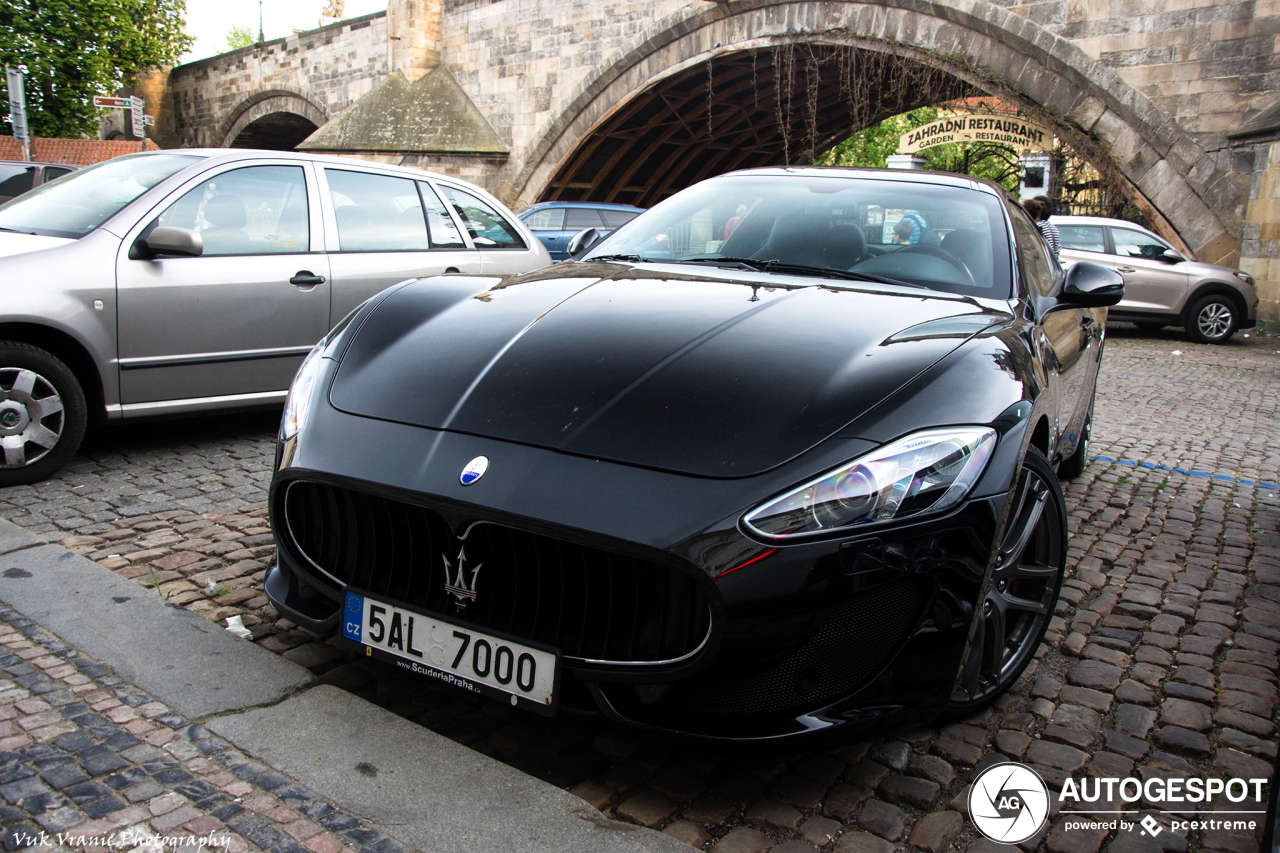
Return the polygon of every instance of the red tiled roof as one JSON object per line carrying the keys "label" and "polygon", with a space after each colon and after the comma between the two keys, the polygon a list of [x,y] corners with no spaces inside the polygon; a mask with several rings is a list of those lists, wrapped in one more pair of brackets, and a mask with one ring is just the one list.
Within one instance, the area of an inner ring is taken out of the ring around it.
{"label": "red tiled roof", "polygon": [[[31,160],[36,162],[57,163],[80,166],[91,165],[120,155],[139,152],[141,148],[140,141],[49,138],[33,138],[30,147]],[[0,160],[22,160],[22,147],[10,136],[0,136]],[[147,139],[147,151],[160,150],[159,146],[152,140]]]}

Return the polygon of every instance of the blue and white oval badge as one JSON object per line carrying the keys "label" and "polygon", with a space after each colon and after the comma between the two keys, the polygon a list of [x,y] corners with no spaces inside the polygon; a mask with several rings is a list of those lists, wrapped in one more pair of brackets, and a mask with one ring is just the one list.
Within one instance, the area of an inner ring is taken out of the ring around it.
{"label": "blue and white oval badge", "polygon": [[489,460],[484,456],[478,456],[469,462],[462,471],[460,477],[460,481],[463,486],[468,486],[479,480],[485,473],[489,464]]}

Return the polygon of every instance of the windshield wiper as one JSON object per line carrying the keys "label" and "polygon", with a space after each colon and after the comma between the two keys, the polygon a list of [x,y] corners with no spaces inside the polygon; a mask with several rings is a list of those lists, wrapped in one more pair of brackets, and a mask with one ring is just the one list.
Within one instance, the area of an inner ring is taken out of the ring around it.
{"label": "windshield wiper", "polygon": [[637,263],[643,261],[643,258],[635,254],[611,254],[584,258],[582,262],[588,262],[601,261],[606,262],[613,261]]}
{"label": "windshield wiper", "polygon": [[26,231],[0,226],[0,231],[23,234],[31,235],[35,236],[37,232],[30,231]]}
{"label": "windshield wiper", "polygon": [[711,257],[695,257],[680,259],[679,263],[696,263],[738,265],[759,271],[789,273],[857,281],[867,281],[885,284],[923,289],[930,289],[923,285],[889,277],[868,273],[842,270],[833,268],[784,263],[775,259],[767,260],[733,257]]}

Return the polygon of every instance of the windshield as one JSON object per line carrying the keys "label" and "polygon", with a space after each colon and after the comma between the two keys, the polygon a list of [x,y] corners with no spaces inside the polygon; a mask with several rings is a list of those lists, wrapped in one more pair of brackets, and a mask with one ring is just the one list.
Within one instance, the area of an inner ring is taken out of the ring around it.
{"label": "windshield", "polygon": [[138,155],[115,158],[72,173],[0,206],[0,229],[56,237],[79,238],[95,229],[149,189],[180,170],[202,158],[194,155],[166,154]]}
{"label": "windshield", "polygon": [[993,193],[909,181],[836,176],[746,174],[712,179],[685,190],[624,226],[593,249],[583,260],[660,261],[766,270],[794,275],[867,280],[983,297],[1008,298],[1012,292],[1007,234],[999,199]]}

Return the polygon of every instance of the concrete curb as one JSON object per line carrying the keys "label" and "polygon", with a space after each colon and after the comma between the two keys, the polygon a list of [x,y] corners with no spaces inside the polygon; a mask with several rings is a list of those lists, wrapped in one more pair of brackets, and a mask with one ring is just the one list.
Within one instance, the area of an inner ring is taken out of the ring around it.
{"label": "concrete curb", "polygon": [[167,604],[155,591],[145,589],[57,545],[42,544],[9,522],[0,519],[0,548],[8,552],[0,556],[0,597],[18,611],[87,654],[112,666],[116,674],[150,693],[191,719],[278,702],[313,680],[308,670],[227,632],[207,620],[180,607]]}
{"label": "concrete curb", "polygon": [[322,685],[273,707],[209,720],[206,727],[303,784],[333,799],[408,845],[435,853],[467,853],[471,851],[555,851],[559,853],[609,853],[627,851],[689,851],[687,846],[658,832],[608,819],[579,798],[482,755],[337,688]]}
{"label": "concrete curb", "polygon": [[115,673],[269,765],[413,848],[441,853],[499,850],[515,853],[635,853],[639,851],[688,851],[688,846],[656,831],[608,819],[577,797],[458,744],[333,686],[313,687],[309,671],[244,640],[83,558],[0,520],[0,600],[85,653],[111,666]]}

